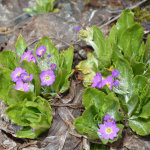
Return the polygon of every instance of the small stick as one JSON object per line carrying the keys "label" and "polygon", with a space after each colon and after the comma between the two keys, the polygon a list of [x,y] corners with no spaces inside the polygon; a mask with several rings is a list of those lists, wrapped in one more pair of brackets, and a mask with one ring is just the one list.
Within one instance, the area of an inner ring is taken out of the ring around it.
{"label": "small stick", "polygon": [[66,106],[73,108],[86,108],[81,104],[77,103],[73,104],[59,104],[55,103],[57,104],[50,104],[51,106],[60,107],[68,107]]}
{"label": "small stick", "polygon": [[[111,20],[107,22],[98,28],[100,28],[100,29],[107,25],[111,23],[119,18],[121,14],[120,14]],[[147,1],[148,0],[144,0],[131,7],[126,7],[132,10],[133,9]],[[97,26],[99,25],[98,23]]]}

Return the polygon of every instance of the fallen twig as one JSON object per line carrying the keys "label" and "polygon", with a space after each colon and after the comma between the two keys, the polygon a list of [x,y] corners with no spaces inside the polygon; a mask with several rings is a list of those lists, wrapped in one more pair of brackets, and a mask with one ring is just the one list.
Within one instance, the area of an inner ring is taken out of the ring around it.
{"label": "fallen twig", "polygon": [[59,104],[55,103],[57,104],[50,104],[51,106],[60,107],[67,107],[76,108],[74,109],[79,108],[86,108],[81,104],[77,103],[71,104],[61,104],[57,103]]}
{"label": "fallen twig", "polygon": [[[119,18],[121,14],[120,14],[111,20],[107,22],[98,28],[100,28],[100,29],[107,25],[111,23]],[[133,6],[125,8],[127,9],[127,8],[132,10],[133,9],[146,2],[148,0],[144,0],[138,3]],[[98,23],[97,26],[99,25]]]}

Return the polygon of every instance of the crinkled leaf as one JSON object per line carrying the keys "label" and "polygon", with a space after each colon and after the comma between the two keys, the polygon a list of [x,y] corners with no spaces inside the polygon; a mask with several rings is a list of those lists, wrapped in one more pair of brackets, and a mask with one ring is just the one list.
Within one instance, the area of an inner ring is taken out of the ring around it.
{"label": "crinkled leaf", "polygon": [[123,56],[120,51],[116,43],[112,43],[112,48],[113,52],[112,55],[112,59],[115,63],[118,59],[118,58]]}
{"label": "crinkled leaf", "polygon": [[117,32],[117,40],[120,44],[121,37],[124,31],[128,28],[134,24],[135,24],[134,19],[134,14],[131,10],[127,9],[125,10],[121,13],[120,20],[119,18],[116,24]]}
{"label": "crinkled leaf", "polygon": [[96,105],[91,105],[89,108],[84,111],[82,115],[83,119],[83,123],[87,125],[85,126],[89,126],[88,127],[92,129],[90,130],[97,131],[97,121],[94,120],[96,119],[94,119],[96,115],[97,113],[98,115],[98,109],[94,106]]}
{"label": "crinkled leaf", "polygon": [[16,54],[11,51],[5,50],[2,52],[1,51],[0,58],[0,63],[5,67],[12,70],[15,70],[16,67],[19,67],[19,61],[18,63]]}
{"label": "crinkled leaf", "polygon": [[138,135],[145,136],[149,134],[150,134],[150,129],[149,131],[150,123],[150,119],[145,119],[140,118],[131,120],[129,118],[129,125],[133,131],[137,133]]}
{"label": "crinkled leaf", "polygon": [[86,110],[90,105],[94,104],[97,108],[97,109],[101,109],[104,102],[104,100],[105,96],[107,95],[97,89],[90,87],[86,89],[83,94],[83,101],[82,99],[83,104],[85,107]]}
{"label": "crinkled leaf", "polygon": [[61,54],[63,54],[65,62],[64,60],[64,63],[63,68],[64,68],[69,72],[71,72],[72,65],[73,59],[73,46],[70,47],[66,50],[61,52]]}
{"label": "crinkled leaf", "polygon": [[131,67],[129,63],[126,59],[122,58],[118,58],[118,60],[115,64],[115,69],[119,70],[119,74],[123,80],[127,83],[127,90],[128,88],[129,87],[131,86],[131,82],[133,74],[132,68]]}
{"label": "crinkled leaf", "polygon": [[117,41],[117,30],[116,25],[113,25],[113,26],[110,31],[109,36],[111,44],[112,43],[116,43]]}
{"label": "crinkled leaf", "polygon": [[150,49],[150,33],[147,37],[145,50],[143,58],[143,62],[145,62],[148,56]]}
{"label": "crinkled leaf", "polygon": [[149,111],[150,105],[150,101],[148,101],[142,108],[141,112],[139,116],[139,117],[147,119],[149,119],[150,115],[150,109]]}
{"label": "crinkled leaf", "polygon": [[129,88],[129,95],[130,97],[135,94],[138,93],[140,96],[140,93],[142,93],[145,86],[146,86],[147,82],[147,78],[141,75],[138,75],[134,77],[132,81],[132,84]]}
{"label": "crinkled leaf", "polygon": [[117,121],[123,121],[124,115],[120,112],[119,111],[120,107],[119,100],[117,97],[116,98],[113,92],[105,96],[104,103],[102,107],[102,111],[104,112],[104,115],[108,114]]}
{"label": "crinkled leaf", "polygon": [[[10,120],[19,125],[20,125],[27,127],[23,129],[16,134],[19,138],[28,138],[33,139],[40,135],[43,132],[49,129],[51,124],[52,119],[51,108],[48,102],[44,99],[40,97],[38,97],[31,101],[28,101],[28,99],[25,99],[25,100],[21,102],[10,106],[6,109],[6,113],[10,119]],[[31,130],[31,126],[32,127],[34,131]]]}
{"label": "crinkled leaf", "polygon": [[[137,23],[128,28],[124,31],[120,38],[121,38],[118,44],[119,44],[120,48],[123,50],[125,55],[129,55],[130,56],[134,55],[134,57],[137,53],[142,39],[144,34],[144,30],[142,26],[139,24]],[[128,49],[125,48],[129,47],[128,48]]]}
{"label": "crinkled leaf", "polygon": [[14,89],[13,87],[12,89],[10,89],[8,93],[9,97],[13,99],[12,102],[12,104],[16,104],[20,102],[24,101],[25,97],[26,99],[27,97],[28,101],[31,101],[35,99],[36,97],[34,93],[32,92],[26,92]]}
{"label": "crinkled leaf", "polygon": [[129,119],[131,117],[134,112],[137,108],[140,101],[138,95],[136,94],[132,96],[127,103],[128,110],[128,114],[127,112]]}
{"label": "crinkled leaf", "polygon": [[14,98],[9,97],[8,92],[9,94],[9,90],[15,86],[15,83],[11,81],[11,73],[12,71],[8,69],[4,68],[1,68],[0,66],[0,98],[8,105],[14,104],[16,102],[12,99]]}
{"label": "crinkled leaf", "polygon": [[141,62],[143,62],[143,58],[145,50],[145,45],[143,41],[142,44],[141,44],[139,49],[135,57],[135,61],[143,63]]}
{"label": "crinkled leaf", "polygon": [[94,41],[97,46],[99,49],[99,51],[97,51],[98,57],[101,56],[105,55],[106,54],[104,50],[105,50],[105,39],[101,30],[96,26],[92,26],[93,30],[93,35]]}
{"label": "crinkled leaf", "polygon": [[134,58],[135,57],[131,57],[130,64],[131,62],[131,66],[133,70],[134,76],[138,75],[142,75],[143,73],[146,69],[146,64],[141,62],[136,62]]}
{"label": "crinkled leaf", "polygon": [[143,92],[142,90],[140,97],[139,95],[140,99],[140,102],[136,112],[136,114],[140,114],[139,113],[141,110],[142,106],[143,106],[149,101],[150,97],[150,84],[148,84],[144,87],[146,88],[143,88]]}
{"label": "crinkled leaf", "polygon": [[85,126],[87,125],[83,123],[83,117],[81,116],[77,118],[73,121],[75,122],[73,123],[77,131],[82,134],[86,134],[88,130],[89,132],[90,128],[91,127]]}
{"label": "crinkled leaf", "polygon": [[17,55],[21,56],[21,54],[22,56],[24,52],[27,47],[27,45],[23,38],[21,34],[20,34],[17,40],[17,44],[16,42],[15,48]]}
{"label": "crinkled leaf", "polygon": [[19,102],[21,103],[18,103],[11,105],[7,108],[5,112],[7,116],[8,116],[11,121],[19,125],[24,126],[29,126],[30,125],[30,121],[26,120],[28,119],[23,116],[22,116],[21,112],[22,114],[22,110],[24,106],[24,102]]}

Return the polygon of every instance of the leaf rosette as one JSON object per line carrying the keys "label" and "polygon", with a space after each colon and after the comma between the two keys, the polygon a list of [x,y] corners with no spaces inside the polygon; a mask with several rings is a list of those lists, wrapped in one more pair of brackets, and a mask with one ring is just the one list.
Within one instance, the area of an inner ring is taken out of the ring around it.
{"label": "leaf rosette", "polygon": [[[43,132],[50,128],[52,119],[51,108],[46,98],[48,100],[59,93],[64,93],[68,89],[70,84],[69,77],[73,74],[73,70],[71,69],[72,65],[73,57],[73,47],[68,48],[67,50],[63,51],[59,54],[58,49],[54,46],[52,44],[51,40],[47,37],[43,37],[40,42],[36,47],[34,55],[31,54],[31,51],[25,51],[27,47],[26,43],[21,35],[19,35],[17,42],[15,46],[16,54],[11,51],[5,50],[0,54],[0,62],[3,67],[0,67],[0,97],[8,106],[6,113],[10,120],[15,123],[25,127],[20,131],[16,135],[21,138],[29,138],[33,139],[40,135]],[[43,72],[48,70],[54,76],[47,76],[49,75],[44,76],[44,81],[41,77]],[[53,82],[48,83],[48,82],[44,83],[45,85],[41,84],[47,80],[53,77]],[[36,55],[35,53],[42,55],[40,56]],[[40,97],[41,94],[44,98]]]}

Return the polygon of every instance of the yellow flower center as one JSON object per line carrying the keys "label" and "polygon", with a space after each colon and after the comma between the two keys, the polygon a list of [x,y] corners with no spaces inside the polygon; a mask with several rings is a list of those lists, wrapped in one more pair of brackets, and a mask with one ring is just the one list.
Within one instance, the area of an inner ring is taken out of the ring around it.
{"label": "yellow flower center", "polygon": [[17,76],[20,76],[20,73],[18,73]]}
{"label": "yellow flower center", "polygon": [[25,76],[25,79],[30,78],[29,76]]}
{"label": "yellow flower center", "polygon": [[44,50],[41,50],[40,53],[41,55]]}
{"label": "yellow flower center", "polygon": [[23,88],[18,89],[21,91],[24,91]]}
{"label": "yellow flower center", "polygon": [[25,60],[29,59],[27,58],[29,57],[25,57]]}
{"label": "yellow flower center", "polygon": [[46,80],[49,80],[50,78],[49,74],[48,76],[47,74],[45,77]]}
{"label": "yellow flower center", "polygon": [[113,119],[112,119],[107,120],[113,122]]}
{"label": "yellow flower center", "polygon": [[109,89],[111,85],[111,84],[109,82],[107,85]]}
{"label": "yellow flower center", "polygon": [[109,133],[113,132],[112,131],[112,129],[111,128],[107,128],[106,132]]}

